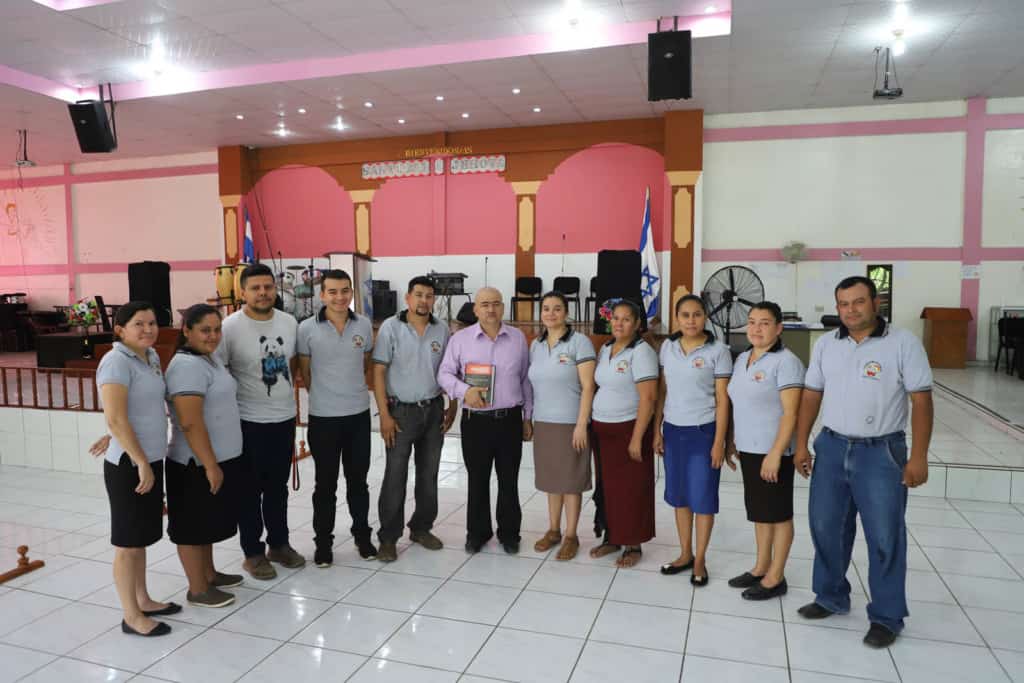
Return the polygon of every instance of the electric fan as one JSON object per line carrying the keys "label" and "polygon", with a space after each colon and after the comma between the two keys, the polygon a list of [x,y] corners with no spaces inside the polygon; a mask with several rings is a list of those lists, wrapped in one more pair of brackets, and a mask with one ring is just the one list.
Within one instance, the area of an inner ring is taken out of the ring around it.
{"label": "electric fan", "polygon": [[724,331],[724,341],[728,345],[730,332],[744,327],[747,323],[749,313],[753,305],[764,300],[764,286],[757,274],[747,267],[733,265],[722,268],[709,277],[704,287],[702,294],[709,312],[708,316],[712,323]]}

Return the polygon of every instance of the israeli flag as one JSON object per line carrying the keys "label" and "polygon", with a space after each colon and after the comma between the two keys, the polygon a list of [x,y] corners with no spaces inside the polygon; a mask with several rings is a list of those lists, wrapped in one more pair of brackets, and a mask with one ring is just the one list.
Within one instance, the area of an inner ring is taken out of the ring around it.
{"label": "israeli flag", "polygon": [[648,321],[658,315],[660,304],[660,275],[657,264],[657,257],[654,246],[651,225],[650,191],[649,186],[646,191],[644,212],[639,250],[641,254],[641,292]]}
{"label": "israeli flag", "polygon": [[244,211],[245,229],[243,247],[243,261],[247,263],[251,263],[255,262],[255,252],[251,224],[247,208]]}

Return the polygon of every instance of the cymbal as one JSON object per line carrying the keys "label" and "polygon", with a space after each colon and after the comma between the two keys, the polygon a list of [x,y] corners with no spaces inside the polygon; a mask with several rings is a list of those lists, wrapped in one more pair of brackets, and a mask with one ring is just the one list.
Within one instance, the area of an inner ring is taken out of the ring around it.
{"label": "cymbal", "polygon": [[298,265],[290,265],[285,267],[288,270],[298,271],[305,270],[309,267],[306,266]]}

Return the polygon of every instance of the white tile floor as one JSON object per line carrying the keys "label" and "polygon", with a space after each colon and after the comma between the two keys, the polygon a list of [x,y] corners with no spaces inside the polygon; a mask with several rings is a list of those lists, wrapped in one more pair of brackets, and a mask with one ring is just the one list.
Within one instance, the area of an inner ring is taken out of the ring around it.
{"label": "white tile floor", "polygon": [[[0,570],[14,565],[16,545],[27,542],[47,567],[0,586],[0,681],[302,681],[311,680],[386,681],[715,681],[1024,681],[1024,506],[913,496],[908,510],[911,614],[905,634],[889,652],[864,648],[866,549],[858,545],[850,575],[854,590],[852,614],[813,623],[802,622],[795,609],[810,600],[811,548],[805,515],[799,513],[787,597],[766,603],[746,603],[724,581],[752,565],[753,533],[744,518],[740,485],[724,482],[709,564],[712,581],[707,588],[693,590],[685,576],[665,577],[656,572],[659,563],[675,556],[673,519],[668,507],[658,504],[658,535],[635,570],[616,570],[612,558],[591,561],[589,523],[583,524],[584,552],[570,564],[531,550],[545,525],[546,498],[535,491],[528,448],[520,480],[525,529],[522,555],[506,556],[493,542],[475,557],[462,551],[466,478],[455,438],[445,448],[440,485],[442,517],[436,530],[447,548],[435,554],[402,542],[398,562],[389,565],[360,561],[345,530],[350,521],[343,504],[339,512],[335,567],[280,571],[278,580],[236,588],[237,604],[224,610],[187,609],[172,620],[173,635],[152,641],[122,636],[111,582],[105,494],[99,477],[10,467],[0,468]],[[172,545],[165,539],[150,549],[150,586],[156,598],[183,601],[185,582]],[[290,499],[293,544],[306,555],[312,552],[309,484]],[[242,556],[234,539],[216,547],[218,562],[226,570],[237,570]],[[369,480],[376,493],[384,469],[378,440]],[[302,462],[305,483],[313,481],[311,461]],[[798,511],[806,505],[806,489],[796,489]]]}

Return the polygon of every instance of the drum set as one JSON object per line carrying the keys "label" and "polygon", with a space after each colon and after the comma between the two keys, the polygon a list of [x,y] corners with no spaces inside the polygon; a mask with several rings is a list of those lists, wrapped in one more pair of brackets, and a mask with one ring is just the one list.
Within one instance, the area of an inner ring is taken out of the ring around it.
{"label": "drum set", "polygon": [[[277,308],[292,315],[300,321],[317,314],[323,306],[319,296],[319,287],[323,279],[323,271],[311,265],[289,265],[275,275],[278,293]],[[242,302],[241,274],[249,264],[241,263],[233,265],[223,265],[215,268],[215,277],[217,296],[216,303],[234,309],[239,307]]]}

